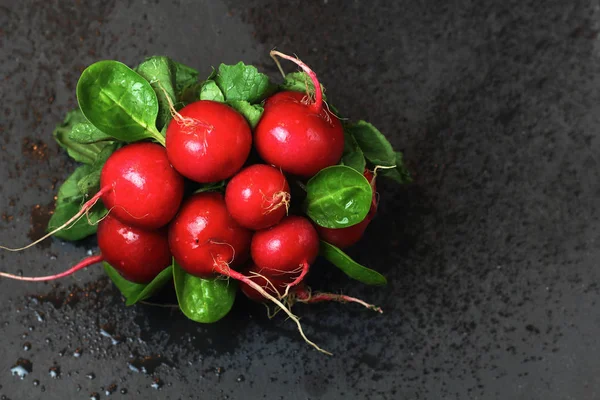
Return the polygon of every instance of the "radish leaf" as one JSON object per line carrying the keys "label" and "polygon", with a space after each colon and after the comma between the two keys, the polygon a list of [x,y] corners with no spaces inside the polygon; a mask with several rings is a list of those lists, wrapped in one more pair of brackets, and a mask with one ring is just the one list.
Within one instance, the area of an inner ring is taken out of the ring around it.
{"label": "radish leaf", "polygon": [[386,177],[391,179],[397,182],[397,183],[404,184],[412,182],[412,178],[410,173],[408,169],[404,164],[403,155],[401,152],[396,152],[396,167],[392,169],[384,169],[377,171],[378,175]]}
{"label": "radish leaf", "polygon": [[226,101],[236,101],[240,100],[247,101],[252,104],[260,102],[274,92],[276,87],[270,83],[268,76],[257,71],[256,67],[240,62],[234,65],[220,64],[218,72],[214,79],[224,95]]}
{"label": "radish leaf", "polygon": [[[77,168],[60,187],[57,196],[56,207],[49,221],[47,230],[50,231],[62,225],[74,216],[81,208],[86,198],[80,191],[78,185],[79,180],[88,175],[92,171],[92,167],[88,165],[84,165]],[[74,241],[82,239],[95,233],[97,229],[97,223],[107,212],[106,208],[99,201],[88,213],[88,217],[84,216],[68,228],[55,233],[54,236],[66,240]]]}
{"label": "radish leaf", "polygon": [[131,282],[122,277],[117,270],[112,267],[108,263],[104,262],[103,265],[106,273],[117,287],[126,300],[126,305],[130,306],[151,296],[157,292],[172,279],[172,266],[169,266],[159,273],[150,283],[142,284]]}
{"label": "radish leaf", "polygon": [[353,136],[349,133],[345,131],[344,134],[344,150],[341,161],[342,165],[348,166],[354,169],[362,174],[364,172],[366,163],[364,155],[361,149],[356,141]]}
{"label": "radish leaf", "polygon": [[265,109],[261,106],[256,104],[252,106],[248,101],[239,101],[230,101],[226,104],[228,104],[245,117],[252,129],[254,129],[258,123]]}
{"label": "radish leaf", "polygon": [[308,181],[306,188],[307,192],[305,203],[305,209],[308,216],[319,225],[328,228],[343,228],[360,223],[367,215],[371,206],[372,196],[372,189],[370,184],[361,172],[347,166],[339,165],[323,169]]}
{"label": "radish leaf", "polygon": [[173,104],[176,103],[175,84],[175,76],[176,70],[175,66],[170,58],[163,56],[154,56],[147,59],[138,66],[135,71],[148,81],[154,90],[158,100],[159,108],[156,124],[157,129],[161,130],[163,126],[167,125],[172,117],[169,105],[169,99]]}
{"label": "radish leaf", "polygon": [[210,100],[220,102],[224,102],[225,100],[224,96],[221,90],[216,83],[212,80],[207,80],[202,86],[200,93],[200,100]]}
{"label": "radish leaf", "polygon": [[156,121],[159,109],[158,99],[151,85],[141,76],[124,64],[110,60],[96,62],[85,69],[80,78],[77,85],[77,96],[80,108],[87,119],[96,127],[107,134],[119,140],[131,142],[147,139],[153,139],[164,145],[166,140],[156,128]]}
{"label": "radish leaf", "polygon": [[390,143],[380,131],[371,124],[361,120],[359,122],[345,126],[344,131],[353,136],[363,152],[366,159],[376,166],[391,166],[395,165],[396,159],[396,155]]}
{"label": "radish leaf", "polygon": [[95,161],[96,157],[109,142],[89,143],[80,143],[71,139],[71,135],[75,129],[80,125],[89,123],[83,114],[79,109],[68,112],[62,124],[58,125],[53,132],[53,135],[58,144],[62,147],[66,149],[70,157],[79,162],[86,164],[91,164]]}
{"label": "radish leaf", "polygon": [[173,260],[173,275],[177,297],[180,308],[185,315],[192,320],[203,323],[212,323],[217,321],[224,317],[229,312],[233,305],[236,296],[237,288],[235,281],[215,278],[211,279],[203,279],[189,274],[179,267],[177,263]]}
{"label": "radish leaf", "polygon": [[383,285],[387,284],[386,278],[378,272],[363,266],[357,263],[345,253],[335,246],[321,240],[320,251],[320,255],[332,263],[350,277],[356,280],[369,285]]}

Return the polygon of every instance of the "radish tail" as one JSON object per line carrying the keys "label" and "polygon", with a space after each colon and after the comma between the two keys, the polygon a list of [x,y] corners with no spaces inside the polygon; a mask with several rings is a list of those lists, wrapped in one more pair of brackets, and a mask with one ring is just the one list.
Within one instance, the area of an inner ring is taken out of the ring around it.
{"label": "radish tail", "polygon": [[8,278],[14,280],[34,282],[45,281],[49,281],[65,277],[70,275],[82,269],[94,264],[102,262],[104,259],[102,255],[95,255],[87,258],[81,261],[77,264],[69,269],[61,273],[53,275],[38,277],[24,277],[16,275],[0,272],[0,277]]}

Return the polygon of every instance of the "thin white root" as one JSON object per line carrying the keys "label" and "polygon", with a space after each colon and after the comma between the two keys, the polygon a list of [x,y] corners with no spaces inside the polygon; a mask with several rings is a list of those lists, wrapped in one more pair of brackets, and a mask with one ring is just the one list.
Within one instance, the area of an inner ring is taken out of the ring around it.
{"label": "thin white root", "polygon": [[[279,71],[284,79],[286,75],[281,65],[281,64],[274,54],[271,51],[270,55],[271,57],[274,61]],[[274,48],[271,50],[273,51],[276,49]]]}
{"label": "thin white root", "polygon": [[16,252],[24,250],[34,246],[58,232],[65,229],[69,229],[72,225],[76,223],[82,218],[87,215],[89,211],[97,202],[100,198],[103,193],[109,189],[102,189],[87,202],[86,202],[78,212],[66,222],[62,225],[56,228],[42,237],[31,243],[25,246],[18,248],[11,248],[3,246],[0,246],[0,249],[13,252]]}

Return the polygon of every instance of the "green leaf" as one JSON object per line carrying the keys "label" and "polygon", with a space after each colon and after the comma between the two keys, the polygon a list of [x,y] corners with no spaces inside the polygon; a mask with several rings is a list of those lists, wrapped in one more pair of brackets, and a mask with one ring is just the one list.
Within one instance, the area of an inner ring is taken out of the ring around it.
{"label": "green leaf", "polygon": [[261,101],[275,91],[276,87],[270,83],[268,76],[259,72],[254,66],[246,65],[242,62],[237,63],[239,64],[233,65],[220,64],[217,76],[213,78],[223,93],[226,101],[234,101],[243,100],[253,104]]}
{"label": "green leaf", "polygon": [[226,180],[222,180],[217,182],[204,184],[203,183],[201,187],[194,191],[195,194],[200,193],[212,191],[222,191],[225,189],[226,185]]}
{"label": "green leaf", "polygon": [[81,144],[93,144],[101,142],[109,141],[113,141],[115,139],[111,136],[106,134],[98,129],[93,125],[86,120],[85,122],[78,123],[74,125],[72,129],[68,135],[68,139],[74,142]]}
{"label": "green leaf", "polygon": [[89,124],[82,112],[78,109],[68,112],[63,123],[57,126],[53,132],[53,135],[58,144],[65,149],[66,149],[70,157],[79,162],[86,164],[92,164],[94,161],[98,153],[108,144],[107,142],[87,144],[78,143],[70,138],[70,136],[74,128],[82,124]]}
{"label": "green leaf", "polygon": [[105,146],[101,152],[97,155],[96,159],[92,165],[88,174],[80,179],[77,183],[77,185],[81,194],[86,195],[100,191],[100,177],[102,169],[107,160],[114,151],[120,147],[120,143],[112,143],[112,144]]}
{"label": "green leaf", "polygon": [[410,173],[408,169],[404,164],[403,155],[401,152],[396,152],[396,167],[392,169],[382,169],[377,171],[378,175],[386,177],[391,179],[401,184],[411,183],[413,181]]}
{"label": "green leaf", "polygon": [[337,165],[323,169],[307,182],[307,196],[305,202],[306,214],[319,225],[328,228],[342,228],[354,225],[364,220],[370,209],[372,198],[372,189],[368,181],[361,172],[346,166]]}
{"label": "green leaf", "polygon": [[120,273],[105,261],[103,265],[106,273],[117,287],[126,300],[126,306],[130,306],[150,297],[172,280],[172,266],[169,266],[162,271],[148,284],[140,284],[128,281],[119,274]]}
{"label": "green leaf", "polygon": [[378,272],[358,264],[340,249],[326,242],[321,241],[320,250],[320,255],[329,261],[341,270],[348,276],[356,280],[369,285],[383,285],[387,284],[386,278]]}
{"label": "green leaf", "polygon": [[200,93],[200,100],[210,100],[220,102],[224,102],[225,100],[224,96],[221,90],[216,83],[212,80],[207,80],[202,86]]}
{"label": "green leaf", "polygon": [[228,104],[245,117],[252,129],[254,129],[258,123],[264,111],[263,107],[259,105],[252,105],[246,101],[231,101],[226,104]]}
{"label": "green leaf", "polygon": [[194,85],[198,83],[199,72],[195,69],[180,63],[173,61],[173,64],[175,68],[175,89],[177,93],[183,92],[186,88]]}
{"label": "green leaf", "polygon": [[[301,92],[305,93],[307,92],[314,96],[315,87],[309,75],[302,71],[300,72],[295,72],[286,74],[284,81],[280,86],[280,90],[284,90]],[[321,88],[323,95],[323,100],[326,101],[325,90],[324,86],[321,83]]]}
{"label": "green leaf", "polygon": [[371,124],[361,120],[354,124],[348,125],[345,127],[345,131],[353,136],[362,150],[366,159],[368,160],[376,166],[391,166],[395,165],[396,159],[396,155],[390,143],[380,131]]}
{"label": "green leaf", "polygon": [[[78,186],[78,181],[91,172],[92,167],[88,165],[84,165],[77,168],[67,180],[60,186],[57,197],[56,207],[49,221],[47,230],[51,231],[61,226],[79,212],[86,199],[81,193]],[[106,215],[107,211],[100,201],[88,212],[87,218],[85,215],[69,227],[58,232],[53,235],[59,238],[73,241],[82,239],[96,232],[99,220]]]}
{"label": "green leaf", "polygon": [[131,142],[147,139],[153,139],[164,145],[165,139],[156,128],[156,121],[159,109],[158,100],[153,88],[144,78],[122,63],[110,60],[105,60],[93,64],[84,70],[77,84],[77,96],[80,108],[87,119],[100,130],[122,141]]}
{"label": "green leaf", "polygon": [[231,279],[227,280],[222,278],[206,279],[193,276],[187,273],[176,264],[175,260],[173,263],[173,274],[176,292],[180,308],[185,315],[192,320],[203,323],[212,323],[217,321],[224,317],[229,312],[233,305],[237,290],[237,283]]}
{"label": "green leaf", "polygon": [[136,68],[136,72],[148,81],[154,90],[158,100],[159,108],[156,124],[157,129],[161,130],[172,118],[169,102],[170,99],[171,104],[176,104],[175,81],[176,67],[170,58],[163,56],[154,56],[147,59]]}
{"label": "green leaf", "polygon": [[361,149],[356,141],[352,135],[347,132],[344,132],[344,150],[341,161],[342,165],[348,166],[356,170],[361,173],[364,172],[366,163],[364,155]]}

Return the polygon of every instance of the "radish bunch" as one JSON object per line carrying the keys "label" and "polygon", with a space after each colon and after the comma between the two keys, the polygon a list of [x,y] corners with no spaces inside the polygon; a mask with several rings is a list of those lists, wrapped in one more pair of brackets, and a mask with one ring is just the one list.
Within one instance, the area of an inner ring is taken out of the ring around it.
{"label": "radish bunch", "polygon": [[248,299],[273,304],[292,318],[305,340],[322,352],[326,352],[305,337],[297,317],[291,311],[292,304],[328,301],[353,302],[378,311],[382,310],[356,298],[334,293],[312,293],[304,281],[319,254],[353,278],[368,284],[386,284],[384,276],[357,263],[341,250],[357,243],[378,210],[375,180],[379,175],[404,183],[411,181],[401,156],[377,129],[367,122],[347,123],[327,101],[315,73],[300,60],[272,50],[271,55],[282,72],[277,57],[296,63],[302,71],[284,75],[284,83],[276,85],[250,65],[222,65],[201,83],[196,70],[163,57],[151,57],[133,69],[115,61],[100,61],[85,69],[77,85],[78,110],[72,111],[53,135],[75,161],[82,163],[59,189],[55,210],[45,237],[23,248],[6,250],[20,251],[52,235],[68,240],[78,240],[96,232],[100,253],[59,274],[43,277],[21,277],[1,272],[0,276],[21,280],[39,281],[56,279],[101,261],[107,273],[121,291],[129,306],[150,296],[172,280],[181,310],[191,319],[205,323],[216,322],[230,311],[237,292],[234,280]]}

